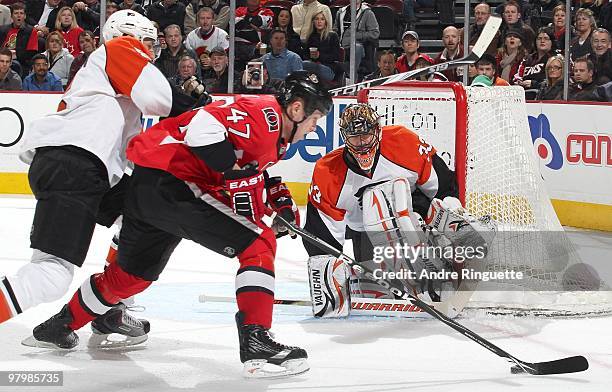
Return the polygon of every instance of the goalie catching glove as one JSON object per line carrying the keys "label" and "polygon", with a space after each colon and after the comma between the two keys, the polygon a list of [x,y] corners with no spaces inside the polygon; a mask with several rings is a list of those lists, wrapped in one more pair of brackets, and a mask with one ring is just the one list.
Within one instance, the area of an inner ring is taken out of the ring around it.
{"label": "goalie catching glove", "polygon": [[463,208],[459,200],[453,197],[447,197],[442,200],[435,198],[432,201],[425,221],[432,235],[432,239],[433,245],[440,246],[444,246],[480,248],[486,257],[490,246],[495,236],[497,228],[495,224],[488,215],[478,218],[471,215]]}
{"label": "goalie catching glove", "polygon": [[[268,198],[269,203],[274,211],[288,222],[300,227],[300,216],[298,208],[292,197],[288,188],[281,178],[282,177],[270,177],[266,182]],[[277,238],[279,238],[289,233],[293,239],[297,237],[297,235],[291,232],[286,226],[275,219],[272,224],[272,228]]]}

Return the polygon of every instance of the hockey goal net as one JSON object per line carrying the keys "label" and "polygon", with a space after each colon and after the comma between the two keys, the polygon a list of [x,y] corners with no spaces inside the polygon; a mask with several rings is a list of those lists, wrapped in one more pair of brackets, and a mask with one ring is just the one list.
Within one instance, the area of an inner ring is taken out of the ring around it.
{"label": "hockey goal net", "polygon": [[464,88],[461,84],[446,82],[398,82],[361,91],[358,100],[371,104],[382,117],[383,125],[403,125],[421,135],[428,143],[432,144],[451,169],[455,170],[460,191],[460,198],[469,212],[475,216],[491,215],[498,224],[498,232],[482,269],[489,271],[522,271],[524,279],[481,282],[468,298],[466,309],[483,309],[491,313],[500,313],[563,316],[606,314],[612,312],[612,297],[608,287],[599,280],[596,272],[582,261],[564,231],[554,211],[540,174],[530,135],[524,92],[520,87]]}

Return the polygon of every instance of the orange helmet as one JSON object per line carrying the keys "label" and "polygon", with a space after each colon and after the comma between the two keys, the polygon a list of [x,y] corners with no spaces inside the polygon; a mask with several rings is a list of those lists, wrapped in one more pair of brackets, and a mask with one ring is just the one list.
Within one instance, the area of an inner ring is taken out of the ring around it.
{"label": "orange helmet", "polygon": [[359,165],[362,170],[370,170],[373,165],[375,156],[379,148],[381,136],[380,116],[372,107],[367,104],[354,104],[347,107],[342,114],[339,121],[340,131],[345,142],[347,149]]}

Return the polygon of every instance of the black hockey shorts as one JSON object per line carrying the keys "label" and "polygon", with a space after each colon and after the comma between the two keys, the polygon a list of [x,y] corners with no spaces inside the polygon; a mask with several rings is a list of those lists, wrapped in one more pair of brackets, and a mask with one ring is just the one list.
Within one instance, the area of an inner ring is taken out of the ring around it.
{"label": "black hockey shorts", "polygon": [[254,223],[245,218],[233,214],[230,207],[205,193],[199,197],[183,181],[164,171],[136,166],[132,174],[125,201],[125,206],[118,250],[118,262],[122,269],[131,274],[150,281],[157,280],[167,263],[172,253],[182,238],[191,240],[221,255],[232,257],[239,255],[259,236],[260,230]]}
{"label": "black hockey shorts", "polygon": [[362,232],[353,230],[347,226],[345,238],[352,240],[353,245],[353,249],[355,260],[359,261],[359,262],[363,261],[372,260],[374,251],[373,246],[366,232]]}
{"label": "black hockey shorts", "polygon": [[37,200],[34,218],[31,231],[31,247],[64,259],[79,267],[83,264],[88,250],[96,222],[109,227],[122,212],[123,206],[123,197],[127,188],[129,176],[125,176],[116,186],[110,189],[107,171],[103,163],[93,154],[83,149],[72,146],[38,147],[28,174],[30,186]]}

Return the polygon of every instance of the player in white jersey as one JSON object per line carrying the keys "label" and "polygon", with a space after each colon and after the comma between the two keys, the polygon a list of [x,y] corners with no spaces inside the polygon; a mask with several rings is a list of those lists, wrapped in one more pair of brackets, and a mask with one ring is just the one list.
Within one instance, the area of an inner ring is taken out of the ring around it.
{"label": "player in white jersey", "polygon": [[[57,300],[65,294],[72,280],[74,267],[83,265],[96,222],[109,226],[120,216],[126,182],[122,177],[127,165],[126,150],[128,141],[141,131],[141,115],[167,116],[180,114],[198,103],[196,99],[174,90],[160,71],[152,64],[154,43],[157,38],[157,30],[147,18],[131,10],[123,10],[112,15],[103,27],[104,44],[90,55],[87,62],[78,72],[63,97],[57,112],[33,121],[24,140],[20,158],[30,165],[28,177],[37,202],[30,238],[33,251],[31,262],[20,268],[14,276],[0,277],[0,323],[38,304]],[[109,333],[129,316],[125,311],[125,306],[119,305],[98,319],[96,327],[99,332]],[[141,335],[148,330],[148,324],[134,319],[131,329],[126,335]]]}
{"label": "player in white jersey", "polygon": [[[437,154],[435,149],[415,133],[402,126],[381,126],[379,116],[373,108],[366,104],[355,104],[346,108],[340,119],[340,129],[346,144],[324,156],[316,163],[309,192],[305,229],[340,250],[346,237],[352,239],[355,259],[360,262],[376,260],[373,247],[380,245],[392,246],[397,243],[406,243],[410,246],[418,246],[426,241],[423,230],[426,224],[438,225],[442,222],[432,222],[442,213],[444,218],[448,217],[451,210],[459,208],[458,191],[454,174]],[[304,245],[309,255],[309,269],[315,316],[347,316],[350,308],[349,294],[343,281],[347,280],[350,272],[331,256],[325,256],[323,251],[304,240]],[[390,293],[372,281],[360,281],[351,286],[351,293],[369,297],[387,297]],[[393,270],[407,267],[404,260],[386,258],[383,262],[372,267]],[[432,300],[440,293],[425,287]],[[441,233],[449,228],[436,225]],[[422,282],[410,282],[411,286]]]}
{"label": "player in white jersey", "polygon": [[213,10],[208,7],[202,7],[198,12],[198,19],[200,27],[196,28],[188,34],[185,40],[185,47],[197,53],[204,51],[211,51],[213,48],[220,47],[227,51],[229,47],[229,37],[227,33],[213,24],[215,15]]}

